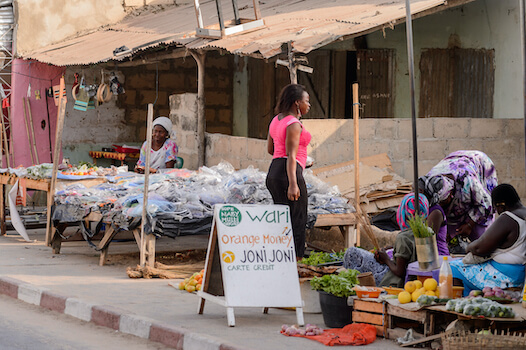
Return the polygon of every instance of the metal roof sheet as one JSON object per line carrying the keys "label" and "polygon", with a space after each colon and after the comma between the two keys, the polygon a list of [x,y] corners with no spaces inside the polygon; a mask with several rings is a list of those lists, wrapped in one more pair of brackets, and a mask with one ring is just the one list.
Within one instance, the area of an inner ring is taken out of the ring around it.
{"label": "metal roof sheet", "polygon": [[[117,24],[101,28],[96,31],[26,53],[18,53],[21,57],[61,66],[94,64],[114,59],[119,60],[145,49],[163,44],[176,44],[191,49],[223,49],[235,54],[246,55],[256,55],[269,58],[281,53],[281,44],[293,40],[295,49],[299,52],[306,53],[344,37],[358,36],[366,32],[379,29],[405,19],[405,0],[294,0],[290,1],[276,0],[260,0],[260,10],[266,26],[255,30],[232,35],[221,39],[207,39],[194,37],[197,24],[194,6],[190,5],[176,7],[157,13],[148,14],[126,19]],[[411,0],[411,11],[413,15],[432,8],[446,4],[446,0]],[[218,22],[215,1],[200,1],[206,27]],[[255,18],[251,0],[238,1],[241,18]],[[131,50],[117,57],[113,56],[113,51],[120,46],[125,46]],[[231,6],[223,6],[224,19],[234,18]]]}

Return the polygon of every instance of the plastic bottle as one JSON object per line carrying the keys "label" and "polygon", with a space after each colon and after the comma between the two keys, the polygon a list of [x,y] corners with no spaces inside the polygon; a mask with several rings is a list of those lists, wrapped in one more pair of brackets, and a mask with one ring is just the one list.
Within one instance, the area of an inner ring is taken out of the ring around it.
{"label": "plastic bottle", "polygon": [[439,275],[439,292],[440,298],[453,298],[453,279],[452,272],[447,256],[443,256],[443,261],[440,268]]}

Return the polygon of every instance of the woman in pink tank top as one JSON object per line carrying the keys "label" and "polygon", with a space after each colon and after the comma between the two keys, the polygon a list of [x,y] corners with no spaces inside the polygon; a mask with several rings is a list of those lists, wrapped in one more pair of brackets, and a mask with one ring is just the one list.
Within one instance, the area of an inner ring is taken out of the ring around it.
{"label": "woman in pink tank top", "polygon": [[299,119],[310,110],[309,96],[303,85],[291,84],[284,87],[280,94],[278,104],[275,111],[276,115],[270,123],[267,143],[268,151],[273,157],[267,176],[266,183],[275,204],[284,204],[289,206],[296,253],[298,259],[303,258],[305,247],[305,232],[306,228],[308,199],[306,185],[302,174],[305,167],[307,156],[307,147],[311,139],[311,135],[303,126]]}

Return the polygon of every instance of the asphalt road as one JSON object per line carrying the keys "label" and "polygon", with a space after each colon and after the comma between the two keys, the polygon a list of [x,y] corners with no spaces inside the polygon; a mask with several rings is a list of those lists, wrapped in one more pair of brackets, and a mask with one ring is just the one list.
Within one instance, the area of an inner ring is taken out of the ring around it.
{"label": "asphalt road", "polygon": [[4,295],[0,295],[0,350],[75,350],[107,349],[146,350],[160,350],[171,349],[160,344],[148,341],[134,336],[116,332],[110,329],[86,322],[13,299]]}

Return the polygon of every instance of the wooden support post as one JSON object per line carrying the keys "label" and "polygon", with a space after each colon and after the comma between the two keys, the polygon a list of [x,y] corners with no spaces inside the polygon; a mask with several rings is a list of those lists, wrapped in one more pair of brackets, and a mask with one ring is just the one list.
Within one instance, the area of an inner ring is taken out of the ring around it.
{"label": "wooden support post", "polygon": [[32,146],[29,128],[27,117],[27,106],[25,101],[25,97],[23,97],[24,113],[24,118],[26,129],[29,147],[29,152],[31,156],[31,160],[33,165],[35,165],[35,159],[32,150]]}
{"label": "wooden support post", "polygon": [[1,185],[0,196],[0,234],[5,236],[6,232],[6,225],[5,218],[6,220],[5,203],[5,184],[1,182],[0,187]]}
{"label": "wooden support post", "polygon": [[[360,182],[359,175],[360,171],[359,166],[359,94],[358,96],[359,91],[358,84],[354,83],[352,86],[353,96],[353,108],[354,130],[354,159],[355,181],[355,203],[356,215],[362,215],[362,211],[360,205]],[[360,226],[358,222],[356,224],[356,245],[359,246],[360,244]]]}
{"label": "wooden support post", "polygon": [[[7,108],[7,115],[8,121],[10,128],[11,132],[10,133],[10,146],[9,148],[11,160],[14,166],[15,160],[14,162],[13,145],[12,131],[11,112],[11,108],[9,105]],[[7,133],[7,130],[6,131]]]}
{"label": "wooden support post", "polygon": [[155,250],[156,238],[152,231],[152,233],[147,237],[147,245],[146,243],[147,251],[147,258],[148,266],[152,268],[156,267],[155,266]]}
{"label": "wooden support post", "polygon": [[2,133],[4,145],[5,155],[6,157],[7,167],[11,167],[9,146],[6,128],[5,125],[5,121],[3,113],[0,114],[0,115],[2,119],[1,120]]}
{"label": "wooden support post", "polygon": [[197,127],[198,149],[198,167],[205,165],[205,159],[206,155],[205,152],[206,147],[205,142],[206,120],[205,115],[205,98],[204,94],[205,72],[205,59],[206,57],[204,51],[189,51],[197,63],[198,75],[198,83],[197,106],[197,113],[198,123]]}
{"label": "wooden support post", "polygon": [[288,51],[289,71],[291,84],[296,84],[298,83],[297,76],[297,66],[295,61],[293,52],[292,43],[290,40],[288,43]]}
{"label": "wooden support post", "polygon": [[262,19],[261,18],[261,14],[259,6],[259,0],[253,0],[254,13],[255,15],[256,20]]}
{"label": "wooden support post", "polygon": [[[63,97],[62,92],[59,95],[59,104],[56,127],[55,145],[53,151],[53,165],[51,181],[48,192],[47,201],[48,199],[47,208],[46,239],[46,245],[50,245],[58,239],[61,240],[59,235],[56,234],[56,230],[52,230],[51,213],[51,207],[53,203],[58,171],[59,161],[61,150],[61,144],[65,113],[66,105],[66,101]],[[63,91],[65,84],[63,75],[60,80],[60,84],[59,91]],[[54,237],[58,236],[58,238]]]}
{"label": "wooden support post", "polygon": [[27,110],[29,119],[28,121],[30,128],[32,140],[31,142],[33,146],[34,158],[36,163],[34,164],[40,164],[36,145],[36,140],[34,132],[34,127],[30,102],[29,98],[26,98]]}
{"label": "wooden support post", "polygon": [[[153,114],[153,104],[148,104],[147,127],[146,151],[145,168],[144,181],[143,204],[141,224],[141,228],[140,261],[140,266],[144,268],[146,261],[146,244],[145,229],[148,201],[149,184],[150,166],[150,159],[152,136]],[[153,232],[150,234],[153,235]]]}

